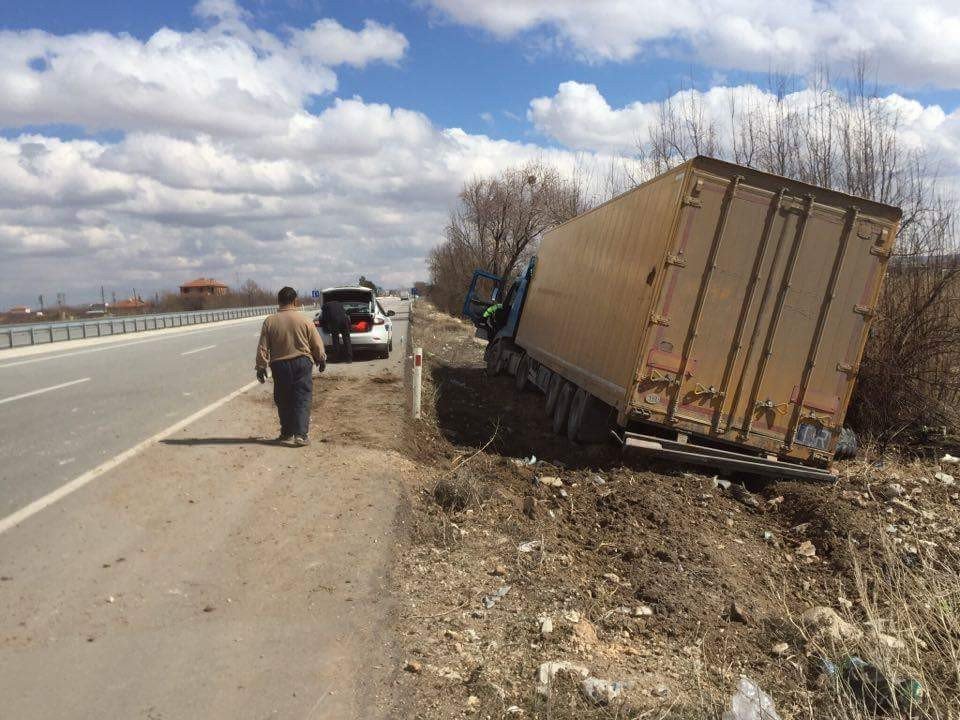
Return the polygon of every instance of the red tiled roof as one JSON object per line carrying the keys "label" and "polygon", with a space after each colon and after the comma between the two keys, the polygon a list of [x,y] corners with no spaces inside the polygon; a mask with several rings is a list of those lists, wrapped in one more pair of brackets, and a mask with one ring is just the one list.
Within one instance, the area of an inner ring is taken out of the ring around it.
{"label": "red tiled roof", "polygon": [[227,285],[212,278],[197,278],[186,283],[180,286],[181,288],[204,287],[218,287],[227,288]]}
{"label": "red tiled roof", "polygon": [[138,308],[146,306],[147,303],[137,298],[129,298],[118,301],[111,307],[122,309],[133,308]]}

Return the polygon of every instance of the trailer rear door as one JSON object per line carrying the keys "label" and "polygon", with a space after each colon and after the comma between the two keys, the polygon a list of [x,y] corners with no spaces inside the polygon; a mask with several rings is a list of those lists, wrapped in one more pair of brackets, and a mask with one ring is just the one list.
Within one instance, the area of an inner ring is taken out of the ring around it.
{"label": "trailer rear door", "polygon": [[695,169],[689,179],[674,245],[669,254],[643,354],[633,404],[651,413],[652,420],[807,459],[812,451],[830,452],[845,411],[854,375],[879,287],[895,224],[867,217],[854,205],[826,204],[803,192],[808,187],[783,181],[781,188],[731,173],[724,175]]}

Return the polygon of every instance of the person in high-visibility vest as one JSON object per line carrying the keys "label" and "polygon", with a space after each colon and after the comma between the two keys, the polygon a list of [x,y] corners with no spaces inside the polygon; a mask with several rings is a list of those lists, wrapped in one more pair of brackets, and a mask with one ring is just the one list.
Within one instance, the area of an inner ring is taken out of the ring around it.
{"label": "person in high-visibility vest", "polygon": [[482,318],[487,329],[488,336],[487,340],[492,341],[502,324],[501,320],[503,307],[502,303],[497,302],[488,307],[482,314]]}

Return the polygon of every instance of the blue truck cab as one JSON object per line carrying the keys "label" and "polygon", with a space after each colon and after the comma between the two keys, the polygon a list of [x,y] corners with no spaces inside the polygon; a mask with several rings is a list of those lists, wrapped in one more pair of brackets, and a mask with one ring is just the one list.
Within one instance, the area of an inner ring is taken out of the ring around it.
{"label": "blue truck cab", "polygon": [[[536,264],[536,257],[532,257],[523,272],[508,287],[504,287],[510,276],[501,277],[482,270],[475,271],[472,277],[468,292],[464,302],[462,314],[471,320],[477,328],[477,336],[486,338],[491,345],[497,341],[512,341],[516,335],[528,287],[533,276]],[[496,315],[492,324],[483,316],[487,309],[498,303],[502,305],[502,311]]]}

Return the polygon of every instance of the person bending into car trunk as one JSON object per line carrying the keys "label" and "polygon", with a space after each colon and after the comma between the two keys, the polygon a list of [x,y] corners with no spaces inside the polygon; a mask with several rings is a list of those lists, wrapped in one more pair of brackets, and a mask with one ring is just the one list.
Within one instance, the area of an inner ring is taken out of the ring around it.
{"label": "person bending into car trunk", "polygon": [[278,294],[278,312],[267,317],[262,326],[256,357],[256,376],[261,383],[265,383],[268,364],[274,380],[274,400],[277,407],[280,424],[279,442],[302,446],[309,445],[308,435],[312,392],[312,369],[314,362],[320,372],[324,372],[326,361],[325,351],[316,327],[298,308],[296,291],[289,287],[283,287]]}
{"label": "person bending into car trunk", "polygon": [[321,313],[321,322],[331,336],[333,345],[333,353],[338,360],[352,363],[353,359],[350,332],[350,319],[342,303],[336,300],[331,300],[323,305]]}

